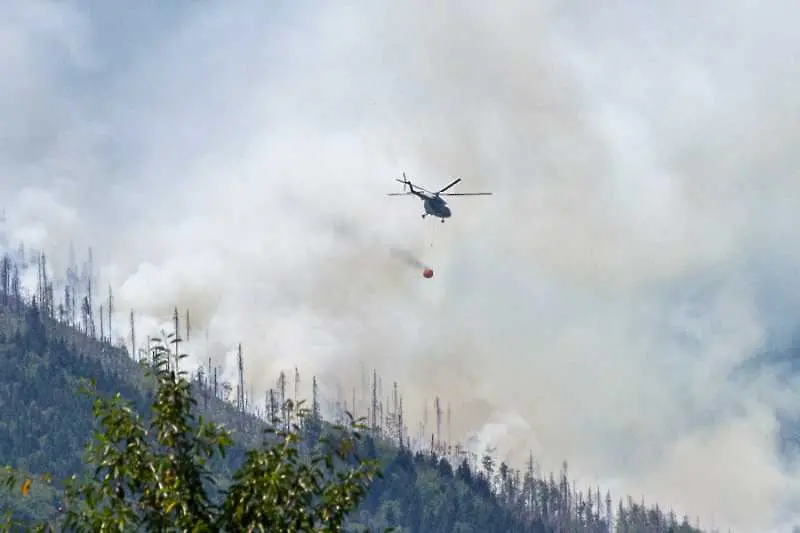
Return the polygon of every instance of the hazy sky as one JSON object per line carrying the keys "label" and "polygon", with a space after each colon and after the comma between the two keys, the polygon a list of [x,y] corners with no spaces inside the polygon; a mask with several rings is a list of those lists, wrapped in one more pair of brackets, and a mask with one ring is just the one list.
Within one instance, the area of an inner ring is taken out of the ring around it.
{"label": "hazy sky", "polygon": [[[34,0],[0,4],[0,188],[13,237],[44,248],[62,266],[70,243],[93,247],[105,282],[115,287],[120,332],[132,307],[140,316],[140,333],[166,319],[173,305],[191,309],[195,330],[208,328],[212,351],[233,378],[232,360],[221,355],[243,341],[248,381],[256,391],[272,386],[281,367],[321,375],[329,391],[359,385],[361,364],[400,384],[411,425],[436,394],[453,405],[457,435],[480,432],[519,465],[531,448],[547,471],[566,459],[582,484],[597,482],[717,524],[757,533],[787,522],[800,502],[800,477],[782,469],[775,454],[775,408],[796,406],[797,398],[767,370],[737,382],[728,374],[773,337],[792,328],[800,294],[797,278],[800,194],[797,111],[800,105],[796,2],[583,1],[427,2],[184,2],[48,2]],[[451,221],[421,220],[419,200],[387,197],[401,171],[430,189],[464,177],[457,190],[492,190],[493,198],[453,198]],[[392,247],[408,249],[437,271],[431,281],[390,253]],[[199,341],[192,353],[204,361],[208,347]]]}

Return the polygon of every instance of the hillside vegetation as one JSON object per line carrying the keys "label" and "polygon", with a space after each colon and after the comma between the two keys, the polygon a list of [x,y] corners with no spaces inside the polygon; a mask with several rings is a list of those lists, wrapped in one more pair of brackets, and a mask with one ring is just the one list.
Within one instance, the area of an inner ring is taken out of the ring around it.
{"label": "hillside vegetation", "polygon": [[[65,300],[56,304],[53,278],[40,266],[39,289],[26,298],[19,283],[21,272],[31,264],[7,254],[0,265],[0,355],[4,370],[0,378],[0,460],[22,474],[36,478],[28,495],[2,494],[1,506],[14,509],[18,519],[55,519],[62,513],[63,485],[58,481],[76,473],[87,473],[83,453],[98,425],[92,414],[92,399],[77,393],[82,379],[93,379],[98,393],[107,398],[119,392],[141,415],[150,416],[154,390],[128,349],[111,345],[107,334],[96,326],[93,316],[105,316],[102,309],[94,312],[90,296],[91,276],[77,276],[77,268],[69,272],[63,285]],[[392,526],[398,531],[433,533],[548,532],[552,531],[603,532],[698,531],[690,526],[687,518],[628,500],[615,500],[598,488],[576,491],[565,469],[557,474],[538,474],[533,457],[524,470],[513,469],[504,463],[497,464],[489,454],[474,458],[457,446],[434,441],[430,447],[412,447],[399,412],[395,424],[373,424],[357,450],[364,459],[376,459],[384,476],[371,482],[366,497],[349,517],[349,527],[379,531]],[[244,463],[247,450],[259,445],[263,429],[271,425],[286,426],[291,422],[279,406],[285,405],[285,376],[281,376],[277,390],[267,392],[271,401],[258,416],[248,405],[241,384],[236,388],[236,400],[229,402],[231,387],[221,386],[211,368],[190,375],[198,413],[232,430],[233,444],[226,458],[213,461],[214,473],[223,488],[229,483],[231,474]],[[310,401],[313,424],[303,423],[304,448],[309,451],[330,426],[319,417],[319,400],[316,391]],[[34,476],[46,473],[54,476],[52,487]],[[33,266],[46,263],[41,257]]]}

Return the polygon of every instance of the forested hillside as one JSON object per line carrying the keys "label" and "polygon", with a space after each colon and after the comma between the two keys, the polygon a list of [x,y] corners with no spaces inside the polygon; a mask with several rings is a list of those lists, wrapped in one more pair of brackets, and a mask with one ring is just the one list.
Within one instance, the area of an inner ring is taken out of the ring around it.
{"label": "forested hillside", "polygon": [[[91,278],[83,279],[85,295],[80,292],[82,278],[71,270],[63,287],[65,300],[57,304],[54,297],[56,283],[44,268],[46,262],[38,256],[38,290],[26,298],[19,278],[28,263],[6,254],[0,269],[0,355],[4,370],[0,376],[0,460],[18,470],[35,474],[51,473],[57,481],[83,469],[81,453],[96,426],[92,418],[90,400],[77,393],[82,378],[94,379],[98,391],[106,396],[118,392],[145,413],[151,396],[141,371],[127,349],[110,344],[107,323],[97,328],[93,316],[106,316],[102,309],[94,312],[91,301]],[[352,517],[352,524],[379,531],[392,525],[405,532],[462,533],[577,531],[600,532],[694,531],[687,519],[625,499],[617,501],[599,487],[576,490],[565,469],[557,474],[539,474],[533,456],[524,470],[516,470],[486,454],[477,458],[463,451],[464,447],[431,437],[430,446],[414,446],[403,423],[401,409],[380,417],[373,411],[371,430],[361,454],[381,461],[385,477],[374,482],[366,500]],[[229,401],[233,387],[218,384],[212,368],[192,374],[200,412],[234,430],[236,446],[226,463],[215,466],[222,478],[241,463],[245,449],[256,444],[267,419],[282,419],[278,407],[286,397],[286,377],[281,374],[275,391],[267,391],[268,402],[259,411],[248,405],[242,382],[236,386],[234,402]],[[52,488],[36,482],[28,497],[3,495],[0,504],[14,507],[18,517],[45,518],[59,514],[58,482]],[[313,412],[320,412],[316,385],[311,403]],[[112,306],[110,296],[104,311]],[[308,439],[317,436],[307,431]]]}

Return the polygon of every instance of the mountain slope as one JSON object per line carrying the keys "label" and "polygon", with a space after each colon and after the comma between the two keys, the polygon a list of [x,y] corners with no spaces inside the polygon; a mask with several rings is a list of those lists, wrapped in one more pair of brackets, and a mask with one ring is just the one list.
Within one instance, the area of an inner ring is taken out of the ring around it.
{"label": "mountain slope", "polygon": [[[669,526],[681,531],[695,530],[656,509],[645,509],[633,503],[613,505],[610,495],[601,495],[598,489],[576,494],[565,474],[538,479],[530,468],[525,474],[508,468],[505,464],[495,465],[489,456],[482,458],[480,467],[464,458],[442,457],[440,449],[410,451],[407,446],[396,446],[396,438],[377,431],[363,443],[362,455],[381,459],[386,477],[374,483],[366,501],[353,515],[350,524],[378,532],[391,525],[407,533],[481,532],[486,533],[570,531],[665,531]],[[57,320],[53,302],[40,307],[35,299],[25,304],[4,285],[0,294],[0,357],[4,370],[0,379],[0,462],[34,474],[49,473],[59,480],[82,470],[81,451],[95,428],[89,399],[76,393],[81,381],[87,378],[95,381],[97,390],[106,396],[119,392],[145,415],[151,398],[141,367],[123,350],[94,338],[89,327],[71,327],[64,318]],[[242,461],[245,448],[257,445],[266,422],[222,400],[223,393],[207,377],[195,376],[199,412],[233,429],[236,444],[226,460],[215,465],[222,481]],[[3,494],[0,504],[5,509],[11,507],[23,518],[48,518],[59,511],[58,484],[51,488],[36,482],[30,497]]]}
{"label": "mountain slope", "polygon": [[[5,370],[0,379],[0,459],[18,470],[52,474],[55,479],[63,479],[83,468],[81,457],[83,449],[96,426],[91,416],[91,401],[76,392],[83,377],[94,380],[97,391],[106,396],[119,392],[141,412],[147,412],[150,397],[139,377],[140,369],[119,350],[83,339],[88,351],[80,351],[41,315],[36,307],[26,306],[19,314],[4,308],[0,312],[4,325],[0,335],[0,357]],[[389,466],[396,464],[406,478],[403,484],[392,482],[381,486],[387,490],[376,491],[353,522],[376,527],[380,524],[413,525],[407,531],[443,531],[428,528],[427,523],[453,521],[444,510],[433,507],[424,491],[451,491],[455,485],[451,477],[443,476],[420,455],[415,464],[409,452],[394,450],[383,442],[370,439],[365,454],[380,458]],[[239,413],[216,398],[212,398],[210,409],[203,400],[199,405],[205,413],[233,428],[239,445],[234,447],[227,463],[219,469],[228,472],[240,464],[244,452],[243,441],[250,445],[255,444],[255,426],[264,424],[253,417]],[[499,523],[514,523],[513,513],[501,507],[489,494],[472,494],[467,486],[461,485],[457,500],[463,503],[463,507],[477,510],[462,517],[462,525],[470,523],[487,532],[495,531],[496,516],[504,517]],[[47,518],[57,513],[59,503],[56,491],[37,484],[33,497],[10,500],[6,493],[0,503],[15,506],[18,519]],[[517,522],[511,529],[517,531],[533,531]],[[398,499],[387,501],[387,495]]]}

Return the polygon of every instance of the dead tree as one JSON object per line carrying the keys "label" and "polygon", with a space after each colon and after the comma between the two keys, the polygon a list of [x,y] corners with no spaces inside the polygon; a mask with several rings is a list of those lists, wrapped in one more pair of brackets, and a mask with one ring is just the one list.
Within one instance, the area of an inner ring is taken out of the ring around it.
{"label": "dead tree", "polygon": [[4,306],[7,306],[9,302],[9,297],[11,289],[12,269],[12,260],[8,254],[5,254],[0,261],[0,289],[2,289],[2,301]]}
{"label": "dead tree", "polygon": [[441,439],[442,412],[440,399],[436,395],[434,402],[434,407],[436,419],[436,450],[439,454],[441,449],[442,444]]}
{"label": "dead tree", "polygon": [[377,379],[377,374],[374,368],[372,374],[371,397],[370,407],[371,427],[371,431],[373,435],[377,435],[378,429],[378,402]]}
{"label": "dead tree", "polygon": [[112,289],[109,284],[108,291],[108,299],[107,303],[108,309],[107,308],[108,332],[108,338],[110,343],[114,344],[112,329],[112,318],[114,310],[114,301]]}
{"label": "dead tree", "polygon": [[242,346],[239,342],[237,349],[237,363],[238,373],[237,396],[236,402],[238,410],[243,413],[245,409],[244,375],[243,360]]}
{"label": "dead tree", "polygon": [[403,399],[401,395],[399,398],[398,417],[397,416],[398,429],[398,442],[400,449],[403,449],[404,438],[404,434],[403,405]]}
{"label": "dead tree", "polygon": [[178,306],[174,306],[173,318],[174,336],[173,343],[175,346],[175,354],[174,371],[177,373],[179,370],[180,344],[181,343],[180,334],[180,330],[179,317],[177,307]]}
{"label": "dead tree", "polygon": [[281,370],[278,381],[278,387],[281,415],[281,422],[286,432],[290,426],[286,400],[287,400],[286,393],[286,377],[284,371]]}
{"label": "dead tree", "polygon": [[132,309],[130,312],[130,329],[131,351],[132,357],[136,360],[140,359],[139,358],[137,353],[136,338],[135,323],[134,312]]}
{"label": "dead tree", "polygon": [[96,337],[95,323],[92,310],[90,297],[88,295],[83,297],[82,310],[82,319],[84,327],[84,334],[92,338]]}
{"label": "dead tree", "polygon": [[321,420],[320,408],[318,386],[317,377],[313,375],[312,382],[312,410],[311,415],[313,420],[317,422]]}
{"label": "dead tree", "polygon": [[20,276],[19,266],[16,262],[12,267],[11,288],[11,294],[15,312],[19,313],[22,308],[22,300]]}

